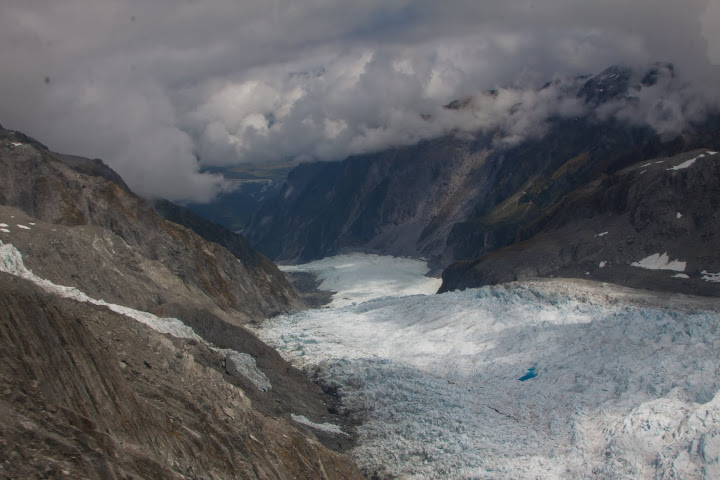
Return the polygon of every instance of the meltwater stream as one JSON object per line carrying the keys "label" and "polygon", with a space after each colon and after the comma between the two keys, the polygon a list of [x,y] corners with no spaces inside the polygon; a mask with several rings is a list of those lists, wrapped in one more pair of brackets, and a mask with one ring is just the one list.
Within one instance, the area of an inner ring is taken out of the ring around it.
{"label": "meltwater stream", "polygon": [[607,286],[570,281],[522,283],[434,295],[440,281],[422,276],[428,269],[416,260],[352,254],[290,268],[316,272],[323,281],[321,288],[336,292],[329,307],[269,319],[257,333],[296,365],[338,389],[344,406],[361,421],[358,444],[351,454],[368,475],[391,478],[720,478],[720,315],[714,306],[665,308],[635,306]]}

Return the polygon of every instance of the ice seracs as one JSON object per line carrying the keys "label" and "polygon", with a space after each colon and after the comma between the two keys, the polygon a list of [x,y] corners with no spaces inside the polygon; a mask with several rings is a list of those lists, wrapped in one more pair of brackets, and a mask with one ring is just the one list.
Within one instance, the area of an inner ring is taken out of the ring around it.
{"label": "ice seracs", "polygon": [[[341,307],[306,311],[270,319],[258,328],[258,335],[325,386],[337,390],[344,405],[360,423],[358,443],[351,455],[368,472],[391,478],[503,479],[558,478],[704,478],[697,472],[714,472],[718,465],[715,444],[720,433],[720,402],[715,400],[720,389],[720,372],[714,359],[720,357],[720,313],[693,307],[674,311],[667,297],[644,298],[641,306],[627,303],[619,290],[578,280],[524,282],[435,295],[398,296],[387,288],[382,297],[363,302],[347,293],[355,291],[351,279],[336,279],[344,288],[348,303]],[[327,272],[349,271],[346,259],[324,259]],[[381,260],[388,274],[392,273],[395,258]],[[378,262],[356,255],[354,262]],[[372,276],[355,279],[360,283],[373,282]],[[653,264],[672,264],[668,258]]]}

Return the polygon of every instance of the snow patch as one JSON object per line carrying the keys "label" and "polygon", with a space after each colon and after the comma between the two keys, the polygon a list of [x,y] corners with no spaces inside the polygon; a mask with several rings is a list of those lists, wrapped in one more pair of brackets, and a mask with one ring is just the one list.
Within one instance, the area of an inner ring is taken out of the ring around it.
{"label": "snow patch", "polygon": [[670,270],[682,272],[686,269],[686,263],[688,262],[677,260],[670,261],[667,251],[660,255],[659,253],[651,255],[637,262],[633,262],[630,266],[653,270]]}
{"label": "snow patch", "polygon": [[704,270],[701,272],[702,276],[702,280],[703,280],[716,283],[720,283],[720,272],[716,273],[706,272],[708,271]]}
{"label": "snow patch", "polygon": [[713,151],[707,151],[707,154],[713,156],[717,154],[719,152]]}
{"label": "snow patch", "polygon": [[669,168],[665,170],[671,171],[675,171],[688,168],[695,163],[697,159],[702,158],[706,157],[705,156],[704,154],[700,154],[700,155],[692,159],[686,161],[676,166]]}
{"label": "snow patch", "polygon": [[639,167],[640,168],[644,168],[649,166],[652,165],[652,162],[649,162]]}
{"label": "snow patch", "polygon": [[328,433],[348,436],[339,426],[329,423],[325,423],[319,424],[311,421],[304,416],[300,415],[291,414],[291,418],[296,422],[312,428],[318,430]]}
{"label": "snow patch", "polygon": [[10,233],[10,230],[6,228],[0,228],[0,231],[6,233]]}
{"label": "snow patch", "polygon": [[678,219],[680,219],[684,216],[679,212],[677,212],[676,217]]}
{"label": "snow patch", "polygon": [[189,338],[200,340],[193,330],[176,318],[160,318],[152,314],[109,303],[91,298],[76,288],[72,287],[57,285],[34,274],[24,266],[21,253],[11,244],[4,244],[0,243],[0,270],[25,279],[34,283],[48,292],[66,298],[101,306],[105,306],[115,312],[132,318],[162,333],[166,333],[179,338]]}
{"label": "snow patch", "polygon": [[5,228],[9,227],[9,225],[5,223],[0,223],[0,227]]}
{"label": "snow patch", "polygon": [[12,142],[10,145],[13,147],[19,147],[23,145],[22,143],[16,142]]}
{"label": "snow patch", "polygon": [[606,232],[599,233],[594,236],[596,237],[602,237],[608,234],[610,232],[604,231]]}
{"label": "snow patch", "polygon": [[601,261],[598,265],[599,268],[605,268],[603,267],[607,266],[608,262],[606,261]]}
{"label": "snow patch", "polygon": [[678,273],[678,274],[673,275],[673,278],[678,278],[687,279],[691,278],[686,274],[682,273]]}
{"label": "snow patch", "polygon": [[18,228],[26,230],[30,230],[31,228],[27,226],[21,224],[17,224]]}
{"label": "snow patch", "polygon": [[228,349],[220,349],[209,343],[196,334],[192,328],[186,325],[180,319],[158,317],[153,314],[91,298],[76,288],[72,287],[57,285],[34,274],[24,266],[22,255],[12,244],[5,244],[0,240],[0,271],[8,273],[23,278],[32,282],[48,292],[65,298],[107,307],[114,312],[135,320],[158,332],[178,338],[191,339],[205,344],[212,350],[224,356],[226,360],[226,368],[230,374],[236,373],[250,380],[261,391],[271,390],[272,386],[268,378],[258,369],[254,358],[247,354]]}
{"label": "snow patch", "polygon": [[647,172],[647,170],[643,170],[640,172],[640,176],[641,175]]}

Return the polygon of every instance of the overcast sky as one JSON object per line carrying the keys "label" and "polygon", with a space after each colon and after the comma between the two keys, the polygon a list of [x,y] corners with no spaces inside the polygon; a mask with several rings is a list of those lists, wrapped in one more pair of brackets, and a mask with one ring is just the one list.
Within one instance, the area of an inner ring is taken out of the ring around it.
{"label": "overcast sky", "polygon": [[[183,200],[207,201],[224,186],[219,177],[197,173],[201,165],[227,165],[240,162],[303,159],[329,160],[440,135],[451,130],[501,126],[507,129],[509,140],[540,130],[543,118],[551,113],[571,112],[579,106],[558,100],[566,83],[560,76],[598,72],[615,63],[642,68],[655,61],[674,62],[679,78],[670,86],[684,93],[662,97],[676,115],[653,126],[670,129],[720,97],[720,0],[88,0],[3,0],[0,21],[0,125],[25,132],[57,151],[104,159],[139,193]],[[471,113],[450,113],[441,106],[497,87],[505,87],[495,99],[478,100]],[[533,88],[557,77],[555,88],[539,95]],[[522,103],[522,115],[508,116],[517,104]],[[642,104],[652,106],[660,97],[659,93]],[[634,112],[637,118],[651,118],[651,114]]]}

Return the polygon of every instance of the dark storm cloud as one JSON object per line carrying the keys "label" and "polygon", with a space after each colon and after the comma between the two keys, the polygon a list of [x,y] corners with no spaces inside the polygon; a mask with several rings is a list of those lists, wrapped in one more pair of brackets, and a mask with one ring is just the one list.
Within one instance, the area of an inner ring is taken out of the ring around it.
{"label": "dark storm cloud", "polygon": [[[0,18],[0,121],[7,127],[21,129],[46,142],[53,149],[106,159],[139,193],[179,199],[207,200],[226,186],[220,177],[199,173],[200,164],[215,164],[307,158],[331,159],[457,131],[490,127],[503,129],[507,143],[541,133],[547,115],[574,115],[583,107],[561,96],[570,85],[559,74],[595,73],[614,63],[643,67],[656,60],[674,62],[680,78],[665,80],[646,92],[631,109],[618,105],[600,113],[652,125],[663,133],[679,129],[688,120],[700,117],[709,104],[718,101],[717,65],[720,61],[720,8],[715,0],[610,0],[602,2],[579,0],[523,0],[381,1],[271,0],[260,2],[229,0],[55,0],[5,0]],[[441,108],[449,101],[473,96],[471,108],[458,112]],[[541,92],[535,88],[555,76],[557,82]],[[481,95],[490,88],[499,89],[496,96]]]}

